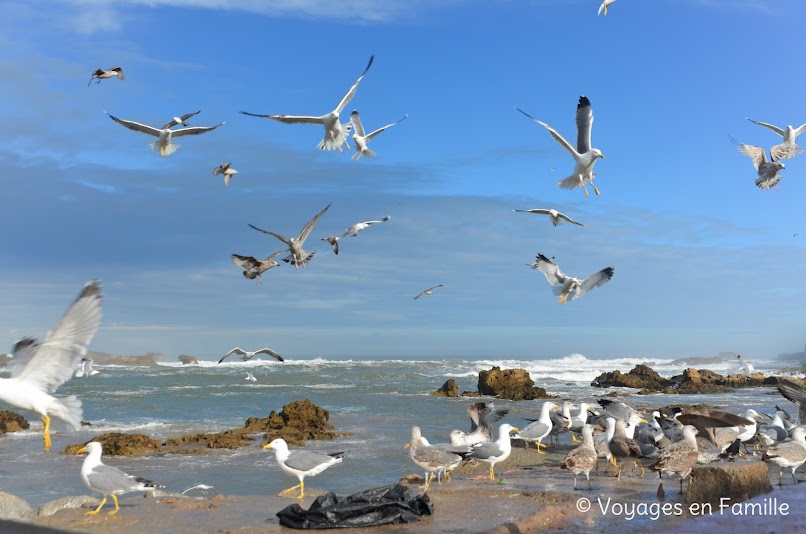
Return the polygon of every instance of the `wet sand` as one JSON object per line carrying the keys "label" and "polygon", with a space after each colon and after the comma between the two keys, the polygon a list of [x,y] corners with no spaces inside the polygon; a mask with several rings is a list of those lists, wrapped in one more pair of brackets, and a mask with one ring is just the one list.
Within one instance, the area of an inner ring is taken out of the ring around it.
{"label": "wet sand", "polygon": [[[655,473],[647,472],[645,477],[624,476],[617,482],[612,470],[604,475],[605,463],[601,462],[602,473],[591,475],[593,490],[573,491],[573,474],[558,467],[571,445],[552,446],[549,453],[538,456],[534,449],[515,448],[510,458],[496,467],[497,482],[489,481],[487,465],[463,466],[454,473],[453,482],[433,483],[427,494],[434,505],[434,513],[413,524],[339,530],[345,532],[455,533],[466,532],[526,533],[531,532],[603,532],[624,534],[659,529],[670,532],[703,530],[723,532],[740,525],[754,532],[803,532],[806,528],[806,486],[786,486],[760,498],[778,496],[789,504],[789,515],[768,517],[740,517],[730,514],[696,517],[689,513],[677,480],[664,477],[666,496],[662,503],[657,497],[658,479]],[[202,532],[231,532],[248,533],[289,531],[280,525],[275,513],[298,500],[280,496],[240,496],[188,497],[169,495],[146,499],[133,495],[121,499],[121,511],[116,515],[107,515],[111,503],[97,516],[85,516],[87,509],[69,509],[27,522],[28,526],[47,527],[67,532],[139,534],[143,532],[197,533]],[[317,488],[315,477],[307,479],[306,498],[300,503],[305,509],[324,490]],[[684,513],[652,517],[650,505],[680,508]],[[35,532],[20,524],[14,526],[0,521],[0,533]],[[587,499],[592,507],[586,513],[577,509],[578,499]],[[639,512],[630,518],[632,505],[644,505],[644,516]],[[579,488],[588,488],[583,476],[579,478]],[[609,503],[607,514],[601,508]],[[757,457],[743,461],[760,461]]]}

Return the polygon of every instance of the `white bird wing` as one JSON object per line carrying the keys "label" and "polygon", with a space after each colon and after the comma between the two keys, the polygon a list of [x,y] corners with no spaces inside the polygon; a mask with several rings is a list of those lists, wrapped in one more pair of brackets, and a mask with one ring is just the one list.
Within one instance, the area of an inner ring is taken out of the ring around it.
{"label": "white bird wing", "polygon": [[365,137],[365,131],[361,122],[358,110],[354,110],[350,116],[350,123],[355,131],[356,134],[360,137]]}
{"label": "white bird wing", "polygon": [[550,215],[550,210],[548,209],[534,208],[536,209],[516,209],[512,211],[516,212],[520,212],[536,214],[541,214]]}
{"label": "white bird wing", "polygon": [[281,355],[269,348],[263,348],[255,352],[255,354],[266,354],[272,357],[281,362],[285,361],[284,360],[284,359]]}
{"label": "white bird wing", "polygon": [[382,127],[375,130],[366,136],[369,141],[385,130],[393,126],[398,124],[407,118],[408,114],[399,120],[393,123],[388,124]]}
{"label": "white bird wing", "polygon": [[228,357],[233,354],[245,355],[248,353],[238,347],[235,347],[221,358],[218,362],[219,364],[225,360]]}
{"label": "white bird wing", "polygon": [[608,282],[612,278],[614,271],[613,267],[608,267],[598,272],[593,274],[583,281],[578,287],[573,298],[578,298],[590,291]]}
{"label": "white bird wing", "polygon": [[225,123],[225,121],[215,126],[209,127],[192,127],[184,128],[173,130],[171,134],[173,138],[185,136],[190,135],[197,135],[211,131],[217,128]]}
{"label": "white bird wing", "polygon": [[587,97],[581,96],[577,107],[576,116],[576,123],[578,132],[577,145],[577,150],[579,154],[583,154],[591,150],[591,132],[594,119],[590,102]]}
{"label": "white bird wing", "polygon": [[292,469],[306,473],[324,465],[334,461],[335,457],[311,451],[303,451],[297,450],[290,452],[288,459],[284,462],[286,466]]}
{"label": "white bird wing", "polygon": [[439,284],[437,285],[429,288],[425,290],[416,296],[413,300],[416,300],[422,296],[432,291],[437,288],[443,287],[443,284]]}
{"label": "white bird wing", "polygon": [[375,55],[371,56],[367,66],[363,72],[356,81],[351,87],[341,100],[337,106],[334,111],[336,114],[340,114],[343,110],[346,105],[352,100],[355,95],[358,86],[361,81],[371,66],[374,60],[374,56]]}
{"label": "white bird wing", "polygon": [[282,115],[258,115],[244,112],[240,112],[244,114],[266,118],[287,124],[324,124],[324,116],[304,116]]}
{"label": "white bird wing", "polygon": [[77,365],[86,353],[87,347],[100,325],[102,304],[101,285],[96,279],[86,284],[76,299],[57,324],[47,335],[45,339],[18,377],[18,378],[38,385],[43,392],[52,393],[73,376]]}
{"label": "white bird wing", "polygon": [[140,478],[132,476],[121,470],[115,467],[103,464],[94,467],[87,477],[89,485],[103,493],[122,492],[134,491],[142,487],[144,482],[150,482]]}
{"label": "white bird wing", "polygon": [[567,277],[552,260],[540,253],[537,254],[536,261],[533,265],[533,268],[539,269],[546,277],[549,283],[553,286],[563,284],[567,278]]}
{"label": "white bird wing", "polygon": [[562,213],[558,212],[558,217],[562,218],[563,219],[572,224],[583,226],[583,224],[577,222],[572,219],[566,215]]}
{"label": "white bird wing", "polygon": [[[235,265],[244,269],[252,269],[256,267],[260,264],[260,261],[255,258],[251,256],[244,256],[236,254],[232,254],[231,259]],[[285,248],[282,252],[286,252]]]}
{"label": "white bird wing", "polygon": [[804,133],[805,130],[806,132],[806,124],[804,124],[802,125],[793,131],[793,135],[796,137]]}
{"label": "white bird wing", "polygon": [[747,120],[753,123],[771,130],[779,135],[783,137],[785,133],[783,129],[768,123],[763,122],[755,121],[751,119],[747,118]]}
{"label": "white bird wing", "polygon": [[6,366],[6,370],[10,372],[10,377],[17,377],[24,369],[36,353],[39,347],[39,345],[36,339],[28,337],[20,340],[16,342],[12,350],[12,358]]}
{"label": "white bird wing", "polygon": [[576,159],[579,157],[579,154],[570,143],[569,141],[564,138],[561,134],[551,127],[545,123],[533,117],[519,108],[515,108],[519,111],[528,117],[548,130],[551,136],[559,143]]}
{"label": "white bird wing", "polygon": [[332,204],[332,203],[327,206],[310,220],[305,226],[300,233],[297,239],[298,243],[299,243],[301,247],[308,236],[319,219],[322,217]]}
{"label": "white bird wing", "polygon": [[131,130],[147,134],[156,137],[160,137],[161,133],[161,130],[153,127],[132,121],[116,118],[118,117],[113,116],[107,112],[105,112],[112,120],[118,123]]}
{"label": "white bird wing", "polygon": [[742,143],[731,137],[730,140],[737,145],[737,150],[741,153],[751,158],[755,168],[758,169],[761,164],[766,162],[766,154],[764,148]]}

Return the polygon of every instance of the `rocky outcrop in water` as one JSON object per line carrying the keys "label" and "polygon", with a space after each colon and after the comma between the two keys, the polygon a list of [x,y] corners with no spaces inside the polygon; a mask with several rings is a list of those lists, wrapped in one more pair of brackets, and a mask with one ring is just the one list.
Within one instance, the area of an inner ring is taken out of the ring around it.
{"label": "rocky outcrop in water", "polygon": [[442,387],[435,391],[430,394],[434,396],[447,397],[458,397],[458,385],[456,381],[452,378],[444,383]]}
{"label": "rocky outcrop in water", "polygon": [[106,433],[79,444],[68,445],[63,452],[66,454],[80,454],[80,450],[88,443],[92,441],[96,441],[102,444],[104,454],[114,456],[129,456],[153,453],[160,450],[162,446],[161,442],[155,440],[145,435],[141,434]]}
{"label": "rocky outcrop in water", "polygon": [[0,410],[0,434],[28,429],[30,425],[28,421],[21,415],[12,411]]}
{"label": "rocky outcrop in water", "polygon": [[544,388],[536,387],[528,372],[524,369],[508,369],[502,370],[497,365],[488,371],[479,371],[478,390],[480,394],[494,396],[502,399],[515,400],[527,400],[553,398],[558,398],[548,394]]}
{"label": "rocky outcrop in water", "polygon": [[195,356],[187,355],[180,355],[179,357],[178,355],[178,360],[184,365],[196,365],[199,363],[197,358]]}
{"label": "rocky outcrop in water", "polygon": [[661,390],[673,384],[664,378],[651,368],[646,365],[640,364],[635,366],[632,370],[625,374],[617,370],[610,372],[603,373],[592,382],[591,386],[604,388],[611,387],[627,387],[639,389],[656,390]]}
{"label": "rocky outcrop in water", "polygon": [[88,351],[87,357],[92,359],[95,364],[102,365],[144,366],[155,366],[159,363],[166,362],[168,357],[161,353],[151,352],[144,355],[124,356],[115,356],[107,353]]}

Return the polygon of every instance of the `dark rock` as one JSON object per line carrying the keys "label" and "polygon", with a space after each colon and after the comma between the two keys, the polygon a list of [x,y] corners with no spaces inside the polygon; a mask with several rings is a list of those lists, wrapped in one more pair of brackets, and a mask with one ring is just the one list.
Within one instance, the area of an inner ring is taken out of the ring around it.
{"label": "dark rock", "polygon": [[743,501],[761,494],[771,492],[772,488],[769,479],[769,474],[767,466],[764,462],[743,462],[737,463],[695,467],[692,472],[691,479],[687,494],[687,503],[719,503],[721,498],[729,498],[731,503]]}
{"label": "dark rock", "polygon": [[166,440],[165,447],[172,447],[181,448],[185,445],[191,445],[200,446],[207,449],[235,449],[246,446],[251,445],[255,438],[248,436],[249,432],[244,429],[234,429],[219,433],[210,433],[188,434],[182,436],[178,438],[173,438]]}
{"label": "dark rock", "polygon": [[334,427],[328,423],[329,417],[329,412],[307,400],[296,401],[284,406],[279,414],[273,411],[265,418],[251,418],[246,421],[245,429],[250,432],[265,432],[264,437],[269,441],[278,438],[284,438],[289,444],[303,445],[305,440],[314,439],[334,439],[338,437],[337,433],[333,432]]}
{"label": "dark rock", "polygon": [[102,445],[103,454],[114,456],[128,456],[152,453],[160,451],[162,447],[161,443],[145,435],[140,434],[106,433],[88,440],[85,443],[69,445],[64,449],[64,454],[80,454],[79,450],[83,448],[87,443],[94,441],[100,442]]}
{"label": "dark rock", "polygon": [[431,395],[445,397],[458,397],[458,385],[456,381],[452,378],[448,379],[443,386],[437,390],[431,393]]}
{"label": "dark rock", "polygon": [[625,374],[617,370],[603,373],[593,381],[591,385],[595,387],[627,387],[639,389],[653,390],[660,391],[673,384],[648,366],[640,364]]}
{"label": "dark rock", "polygon": [[193,356],[189,355],[179,355],[178,360],[184,365],[188,365],[197,364],[199,363],[197,358]]}
{"label": "dark rock", "polygon": [[30,425],[28,421],[21,415],[14,412],[4,410],[0,410],[0,434],[28,429]]}
{"label": "dark rock", "polygon": [[513,400],[527,400],[553,398],[558,397],[549,395],[544,388],[536,387],[529,374],[525,369],[508,369],[502,370],[496,366],[490,370],[479,372],[478,388],[479,394],[494,396],[504,399]]}
{"label": "dark rock", "polygon": [[476,391],[463,391],[460,396],[465,397],[481,397],[483,396],[480,392]]}

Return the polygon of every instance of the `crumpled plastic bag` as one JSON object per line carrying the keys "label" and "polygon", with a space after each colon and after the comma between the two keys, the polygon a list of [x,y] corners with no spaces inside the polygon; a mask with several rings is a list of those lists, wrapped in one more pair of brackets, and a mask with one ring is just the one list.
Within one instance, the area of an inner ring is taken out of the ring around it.
{"label": "crumpled plastic bag", "polygon": [[290,505],[277,513],[282,526],[301,529],[351,528],[417,522],[422,515],[432,515],[433,506],[427,495],[423,495],[400,484],[366,490],[362,492],[347,496],[341,496],[331,493],[318,497],[306,512],[299,504]]}

